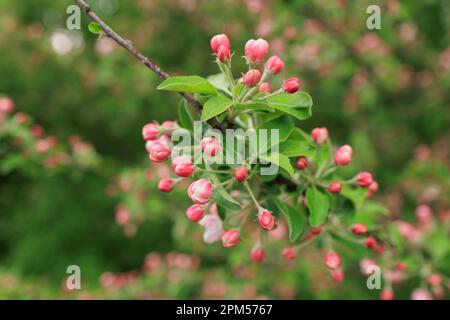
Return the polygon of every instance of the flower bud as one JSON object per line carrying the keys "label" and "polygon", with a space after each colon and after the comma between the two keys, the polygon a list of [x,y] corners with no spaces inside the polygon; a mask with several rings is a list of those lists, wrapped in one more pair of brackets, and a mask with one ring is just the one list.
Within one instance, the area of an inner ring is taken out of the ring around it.
{"label": "flower bud", "polygon": [[341,192],[342,188],[342,187],[341,183],[337,182],[332,182],[334,183],[329,184],[328,188],[327,188],[330,193],[336,194]]}
{"label": "flower bud", "polygon": [[421,226],[428,226],[430,223],[433,217],[433,214],[431,208],[427,205],[421,205],[416,208],[416,217],[418,221]]}
{"label": "flower bud", "polygon": [[165,145],[160,143],[156,143],[150,148],[149,153],[149,157],[153,162],[158,163],[162,162],[169,158],[171,152],[168,146]]}
{"label": "flower bud", "polygon": [[314,128],[311,132],[311,136],[312,140],[318,144],[324,144],[329,137],[329,134],[327,128],[323,127],[321,128]]}
{"label": "flower bud", "polygon": [[273,92],[273,90],[271,86],[268,82],[263,82],[259,87],[259,92],[262,93],[269,93],[269,94]]}
{"label": "flower bud", "polygon": [[251,69],[244,74],[243,78],[243,82],[246,86],[251,87],[257,85],[261,78],[261,74],[259,70],[255,69]]}
{"label": "flower bud", "polygon": [[430,286],[440,286],[442,282],[442,278],[441,275],[437,274],[438,273],[434,273],[429,275],[427,280]]}
{"label": "flower bud", "polygon": [[370,236],[365,239],[365,246],[370,249],[376,249],[374,248],[378,247],[378,243],[376,239],[372,236]]}
{"label": "flower bud", "polygon": [[373,267],[371,266],[377,266],[376,261],[372,259],[365,258],[361,260],[359,264],[360,266],[360,271],[363,275],[368,276],[372,274],[373,272],[374,271],[369,269]]}
{"label": "flower bud", "polygon": [[219,34],[212,37],[210,43],[211,47],[214,52],[218,53],[219,48],[222,46],[229,49],[231,47],[230,42],[230,41],[227,36],[228,35],[223,34]]}
{"label": "flower bud", "polygon": [[322,231],[322,226],[314,227],[312,225],[309,229],[309,231],[312,235],[316,235],[315,236],[320,234]]}
{"label": "flower bud", "polygon": [[269,50],[269,46],[268,42],[260,38],[256,40],[252,39],[248,41],[247,42],[245,46],[245,57],[250,61],[254,63],[263,60]]}
{"label": "flower bud", "polygon": [[227,248],[233,247],[237,245],[239,243],[240,239],[240,233],[238,230],[232,229],[224,232],[222,236],[222,242],[224,247]]}
{"label": "flower bud", "polygon": [[406,263],[402,261],[397,261],[396,265],[395,266],[396,269],[400,271],[404,271],[407,267]]}
{"label": "flower bud", "polygon": [[380,300],[393,300],[394,298],[394,294],[392,290],[390,289],[383,289],[380,293]]}
{"label": "flower bud", "polygon": [[172,179],[164,178],[160,180],[158,184],[158,188],[159,190],[164,192],[168,192],[172,191],[174,186],[173,185],[173,181]]}
{"label": "flower bud", "polygon": [[189,187],[187,192],[189,197],[195,202],[199,204],[205,204],[209,201],[211,196],[213,192],[213,186],[209,180],[205,179],[201,179],[194,181]]}
{"label": "flower bud", "polygon": [[176,174],[181,177],[188,177],[192,175],[194,171],[195,168],[190,159],[186,157],[178,157],[173,160],[172,167],[173,167]]}
{"label": "flower bud", "polygon": [[331,272],[332,279],[336,282],[341,282],[345,279],[345,275],[342,269],[336,269]]}
{"label": "flower bud", "polygon": [[4,113],[4,114],[12,112],[14,109],[14,104],[13,100],[7,97],[0,97],[0,113]]}
{"label": "flower bud", "polygon": [[190,221],[196,222],[200,221],[203,217],[205,213],[205,212],[204,208],[200,205],[198,204],[194,204],[187,209],[186,214],[186,215]]}
{"label": "flower bud", "polygon": [[325,257],[325,264],[329,269],[334,270],[338,269],[341,265],[342,261],[341,257],[336,252],[332,251],[331,251],[327,253]]}
{"label": "flower bud", "polygon": [[269,231],[272,230],[275,224],[275,220],[273,216],[269,211],[265,210],[263,210],[262,213],[259,214],[258,219],[260,226],[264,229]]}
{"label": "flower bud", "polygon": [[296,255],[296,251],[295,248],[291,247],[287,247],[282,250],[282,255],[285,260],[291,260],[295,259]]}
{"label": "flower bud", "polygon": [[213,157],[217,155],[220,150],[221,147],[220,143],[216,138],[212,137],[206,137],[201,140],[201,147],[204,153],[208,156]]}
{"label": "flower bud", "polygon": [[363,235],[367,233],[367,228],[364,224],[360,223],[356,223],[358,224],[354,224],[352,228],[352,232],[353,234],[358,236]]}
{"label": "flower bud", "polygon": [[[209,244],[220,240],[224,231],[223,228],[222,220],[220,218],[217,214],[208,214],[203,217],[199,222],[199,224],[203,226],[205,229],[205,233],[204,231],[203,238],[204,242]],[[211,212],[212,205],[210,206],[210,210]]]}
{"label": "flower bud", "polygon": [[348,145],[344,145],[337,149],[334,155],[334,159],[336,164],[340,166],[345,166],[349,164],[351,162],[352,158],[352,148]]}
{"label": "flower bud", "polygon": [[302,156],[298,158],[296,162],[296,168],[300,170],[302,170],[306,169],[308,165],[308,161],[306,157]]}
{"label": "flower bud", "polygon": [[160,132],[159,127],[155,122],[152,122],[145,125],[142,130],[142,133],[144,140],[148,141],[149,140],[154,140],[158,138]]}
{"label": "flower bud", "polygon": [[368,189],[369,193],[371,193],[372,194],[377,192],[378,190],[378,183],[375,181],[371,181],[373,182],[369,185]]}
{"label": "flower bud", "polygon": [[257,248],[252,249],[250,253],[250,259],[254,262],[259,263],[265,260],[265,254],[264,249],[260,247],[255,247]]}
{"label": "flower bud", "polygon": [[284,62],[277,56],[271,56],[267,61],[265,65],[267,70],[273,74],[275,75],[280,73],[281,72],[282,72],[285,66]]}
{"label": "flower bud", "polygon": [[161,125],[162,129],[168,134],[171,135],[173,131],[176,127],[176,123],[173,121],[164,121]]}
{"label": "flower bud", "polygon": [[247,179],[248,175],[248,169],[244,166],[242,166],[238,168],[234,171],[234,176],[237,181],[241,182]]}
{"label": "flower bud", "polygon": [[411,298],[413,300],[433,300],[432,296],[431,295],[428,290],[420,288],[419,289],[415,289],[412,293]]}
{"label": "flower bud", "polygon": [[297,92],[300,88],[301,87],[301,83],[299,79],[296,77],[292,77],[284,81],[283,88],[286,93],[293,93]]}
{"label": "flower bud", "polygon": [[222,62],[229,60],[230,60],[231,55],[230,50],[230,48],[222,45],[218,48],[217,55],[218,59]]}
{"label": "flower bud", "polygon": [[373,180],[371,173],[367,172],[359,172],[356,177],[358,185],[362,187],[367,187],[372,184]]}

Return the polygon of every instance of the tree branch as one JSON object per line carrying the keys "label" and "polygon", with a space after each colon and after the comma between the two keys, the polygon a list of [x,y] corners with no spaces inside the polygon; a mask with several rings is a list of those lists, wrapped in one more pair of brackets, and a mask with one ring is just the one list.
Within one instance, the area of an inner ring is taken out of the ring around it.
{"label": "tree branch", "polygon": [[[77,3],[84,12],[88,15],[90,19],[97,23],[101,28],[107,37],[111,38],[117,43],[124,48],[143,64],[156,74],[162,79],[166,79],[171,76],[150,59],[142,54],[133,44],[131,41],[124,38],[118,34],[101,19],[91,8],[84,0],[76,0]],[[195,108],[197,112],[201,113],[202,107],[201,103],[196,100],[194,96],[188,93],[183,92],[179,92],[187,102]],[[224,131],[224,129],[221,124],[216,121],[215,119],[211,119],[208,123],[215,128]]]}

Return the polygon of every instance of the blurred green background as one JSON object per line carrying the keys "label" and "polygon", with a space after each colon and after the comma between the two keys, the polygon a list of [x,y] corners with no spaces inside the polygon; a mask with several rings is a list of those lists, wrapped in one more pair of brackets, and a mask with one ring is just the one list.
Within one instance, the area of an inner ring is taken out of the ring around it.
{"label": "blurred green background", "polygon": [[[16,112],[25,112],[50,135],[58,137],[62,148],[69,148],[69,138],[76,133],[93,146],[95,155],[85,166],[66,165],[53,170],[36,160],[1,169],[0,183],[0,298],[83,297],[165,298],[222,297],[237,298],[266,296],[274,298],[374,298],[377,294],[364,289],[364,278],[357,277],[340,288],[319,285],[313,269],[303,266],[288,271],[270,271],[283,285],[274,285],[275,281],[247,279],[239,264],[245,263],[247,252],[225,253],[217,246],[208,247],[197,239],[201,232],[181,222],[174,224],[174,217],[183,212],[188,202],[183,191],[169,196],[157,194],[155,174],[147,159],[141,135],[141,127],[151,120],[175,119],[179,96],[156,91],[161,80],[108,39],[99,39],[87,31],[88,18],[82,13],[80,30],[69,31],[66,27],[66,9],[74,1],[52,0],[15,1],[0,0],[0,94],[13,98]],[[354,148],[356,156],[353,168],[364,167],[373,171],[380,185],[379,199],[389,206],[393,215],[412,216],[424,187],[433,186],[440,192],[431,200],[436,211],[449,209],[450,88],[450,2],[445,0],[407,1],[350,1],[168,0],[90,0],[90,4],[116,31],[126,37],[170,74],[217,74],[209,46],[210,36],[227,32],[237,57],[242,55],[245,42],[250,38],[263,37],[271,43],[271,50],[287,62],[283,76],[298,76],[314,101],[313,118],[300,124],[307,131],[317,126],[327,126],[335,143],[350,143]],[[202,258],[200,268],[174,275],[168,270],[162,275],[146,278],[128,290],[116,292],[100,289],[99,277],[104,271],[127,274],[122,283],[134,282],[129,270],[140,270],[147,252],[179,251]],[[68,293],[62,289],[67,265],[78,264],[82,270],[84,292]],[[382,8],[381,30],[368,31],[366,9],[369,4],[377,4]],[[136,222],[126,230],[116,224],[115,215],[119,204],[125,205]],[[0,136],[0,164],[17,150],[6,137]],[[245,63],[236,58],[234,74],[238,77]],[[268,270],[252,270],[261,276]],[[160,288],[168,278],[168,288]],[[191,234],[193,241],[182,241]]]}

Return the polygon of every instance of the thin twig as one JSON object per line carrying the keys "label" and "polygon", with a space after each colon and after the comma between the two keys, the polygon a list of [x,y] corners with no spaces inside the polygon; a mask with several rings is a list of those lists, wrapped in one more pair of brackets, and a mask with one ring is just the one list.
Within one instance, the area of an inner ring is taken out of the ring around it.
{"label": "thin twig", "polygon": [[[117,43],[124,48],[143,64],[155,73],[162,79],[167,79],[171,76],[150,59],[144,55],[135,47],[131,41],[124,38],[117,33],[102,20],[92,9],[84,0],[76,0],[77,3],[84,12],[88,15],[90,19],[97,23],[101,28],[106,36],[112,39]],[[194,96],[188,93],[183,92],[179,92],[187,102],[195,108],[197,112],[201,113],[202,107],[201,103],[196,100]],[[224,131],[224,129],[220,123],[213,119],[207,122],[213,127]]]}

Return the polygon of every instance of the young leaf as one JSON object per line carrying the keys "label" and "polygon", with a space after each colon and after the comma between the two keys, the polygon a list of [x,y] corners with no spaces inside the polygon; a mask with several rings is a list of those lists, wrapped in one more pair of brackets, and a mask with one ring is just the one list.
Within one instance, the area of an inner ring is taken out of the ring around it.
{"label": "young leaf", "polygon": [[216,89],[223,91],[231,95],[231,94],[228,87],[228,83],[227,79],[223,73],[218,73],[220,74],[216,74],[208,76],[207,81],[213,85]]}
{"label": "young leaf", "polygon": [[353,188],[350,186],[346,184],[343,185],[343,186],[340,194],[353,202],[356,210],[360,210],[361,209],[364,202],[367,197],[367,189],[361,188]]}
{"label": "young leaf", "polygon": [[201,119],[202,121],[206,121],[222,113],[232,106],[233,105],[233,101],[225,97],[221,96],[216,96],[211,98],[204,104],[204,106],[202,112]]}
{"label": "young leaf", "polygon": [[[234,201],[224,189],[217,188],[213,193],[212,198],[216,204],[220,207],[226,208],[232,210],[237,211],[241,210],[241,206],[234,202]],[[233,202],[224,197],[229,196]],[[224,194],[223,190],[224,191],[226,192]]]}
{"label": "young leaf", "polygon": [[186,129],[190,131],[193,131],[193,120],[191,116],[188,111],[186,102],[183,98],[179,103],[178,112],[178,119],[181,126]]}
{"label": "young leaf", "polygon": [[305,219],[304,210],[302,210],[302,207],[296,208],[280,201],[280,200],[276,199],[275,202],[277,206],[281,212],[285,217],[288,224],[289,232],[289,238],[291,242],[295,242],[301,234],[304,228],[304,221]]}
{"label": "young leaf", "polygon": [[163,81],[157,88],[159,90],[173,91],[177,91],[193,93],[199,93],[203,94],[216,95],[217,93],[216,89],[205,79],[199,76],[183,76],[171,77]]}
{"label": "young leaf", "polygon": [[272,153],[268,155],[264,155],[260,154],[259,157],[285,170],[288,174],[292,176],[294,173],[294,169],[292,166],[288,157],[282,154],[276,153]]}
{"label": "young leaf", "polygon": [[286,93],[275,95],[270,97],[266,100],[269,104],[269,105],[278,110],[288,114],[300,120],[304,120],[308,118],[312,115],[312,108],[313,102],[311,96],[307,93],[303,91],[293,94],[284,94]]}
{"label": "young leaf", "polygon": [[310,213],[309,219],[310,223],[313,227],[317,227],[321,225],[325,220],[328,214],[329,206],[329,199],[327,195],[318,190],[314,188],[307,188],[306,195],[307,203]]}
{"label": "young leaf", "polygon": [[103,31],[99,24],[95,22],[91,22],[90,24],[89,22],[88,29],[89,31],[94,34],[101,34]]}
{"label": "young leaf", "polygon": [[215,191],[213,193],[213,197],[215,197],[215,201],[219,204],[223,206],[232,210],[238,210],[242,209],[242,206],[234,199],[231,196],[225,189],[221,184],[220,186],[221,182],[220,179],[214,174],[210,174],[210,177],[215,187]]}
{"label": "young leaf", "polygon": [[288,140],[280,144],[279,148],[279,152],[289,157],[292,157],[305,156],[309,158],[313,157],[314,155],[315,150],[314,146],[307,142],[303,140],[304,141],[296,140]]}
{"label": "young leaf", "polygon": [[244,110],[263,111],[274,112],[274,108],[272,108],[269,104],[262,100],[256,100],[251,102],[245,103],[240,103],[236,104],[236,109],[239,110]]}

